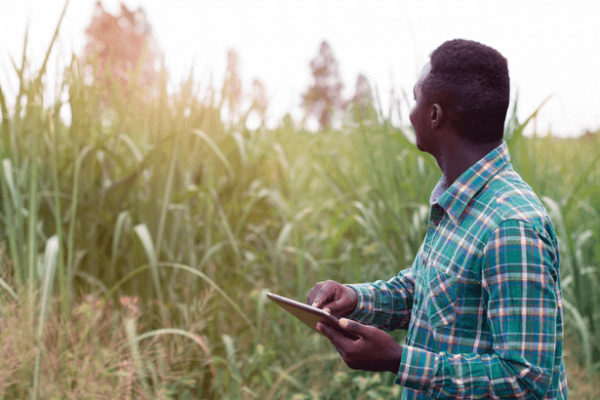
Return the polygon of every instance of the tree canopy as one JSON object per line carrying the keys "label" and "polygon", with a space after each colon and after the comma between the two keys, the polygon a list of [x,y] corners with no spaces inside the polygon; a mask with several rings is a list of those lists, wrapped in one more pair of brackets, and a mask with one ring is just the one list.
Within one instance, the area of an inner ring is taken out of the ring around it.
{"label": "tree canopy", "polygon": [[[94,76],[95,80],[104,82],[109,88],[115,81],[120,83],[122,87],[133,84],[142,87],[151,87],[155,82],[158,75],[158,62],[162,55],[153,36],[151,27],[148,21],[144,10],[140,7],[132,11],[121,3],[119,15],[114,15],[105,10],[101,2],[97,0],[91,21],[85,32],[87,37],[87,42],[84,52],[85,62],[95,64],[96,68]],[[137,74],[136,82],[129,81]],[[138,73],[133,76],[133,70]]]}
{"label": "tree canopy", "polygon": [[323,41],[320,46],[319,52],[315,58],[310,62],[310,67],[313,79],[312,84],[303,95],[303,104],[307,111],[307,115],[316,117],[322,129],[329,128],[337,112],[342,111],[345,105],[342,95],[343,85],[339,76],[338,65],[331,48],[327,41]]}

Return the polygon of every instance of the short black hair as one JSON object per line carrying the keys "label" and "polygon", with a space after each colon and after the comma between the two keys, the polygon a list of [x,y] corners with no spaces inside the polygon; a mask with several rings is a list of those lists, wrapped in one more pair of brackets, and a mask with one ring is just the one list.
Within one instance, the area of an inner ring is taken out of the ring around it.
{"label": "short black hair", "polygon": [[504,123],[509,103],[510,91],[510,84],[507,61],[497,50],[475,41],[456,39],[444,43],[431,53],[430,60],[431,69],[428,76],[422,84],[422,90],[429,100],[440,104],[448,114],[450,121],[460,134],[475,143],[488,143],[503,139]]}

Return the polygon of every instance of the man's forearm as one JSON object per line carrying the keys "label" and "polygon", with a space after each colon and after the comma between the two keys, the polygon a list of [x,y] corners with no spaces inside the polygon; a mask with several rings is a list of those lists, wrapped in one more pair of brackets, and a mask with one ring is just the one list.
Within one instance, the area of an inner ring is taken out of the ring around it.
{"label": "man's forearm", "polygon": [[348,317],[368,325],[374,326],[387,331],[392,331],[398,329],[407,329],[410,322],[412,309],[414,290],[414,276],[411,269],[407,269],[402,271],[396,276],[387,281],[382,280],[371,283],[346,285],[353,288],[358,293],[358,303],[355,311]]}

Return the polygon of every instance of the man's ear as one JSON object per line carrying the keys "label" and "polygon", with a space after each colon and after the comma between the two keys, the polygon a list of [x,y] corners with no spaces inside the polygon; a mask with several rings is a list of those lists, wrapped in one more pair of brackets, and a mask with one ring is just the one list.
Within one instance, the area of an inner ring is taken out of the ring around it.
{"label": "man's ear", "polygon": [[431,115],[430,117],[431,127],[435,129],[441,126],[443,117],[443,111],[440,105],[436,103],[434,103],[431,108]]}

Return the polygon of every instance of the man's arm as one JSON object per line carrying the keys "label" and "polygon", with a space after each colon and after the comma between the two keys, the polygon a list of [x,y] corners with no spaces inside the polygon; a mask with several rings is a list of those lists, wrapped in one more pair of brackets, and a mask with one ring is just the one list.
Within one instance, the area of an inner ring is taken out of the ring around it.
{"label": "man's arm", "polygon": [[347,317],[365,324],[376,327],[388,331],[392,331],[398,329],[407,329],[410,322],[413,302],[415,283],[415,275],[413,269],[411,268],[400,271],[398,275],[387,281],[380,280],[372,283],[355,284],[345,285],[353,288],[358,293],[358,301],[357,306],[353,313]]}
{"label": "man's arm", "polygon": [[456,354],[434,353],[404,345],[400,369],[395,383],[425,392],[431,397],[437,399],[476,398],[492,397],[518,399],[542,399],[552,383],[557,342],[563,339],[558,337],[557,326],[560,310],[558,294],[558,255],[550,238],[542,232],[538,232],[529,224],[520,221],[511,220],[503,222],[486,245],[483,263],[482,280],[484,302],[487,306],[487,318],[494,345],[494,352],[490,354]]}

